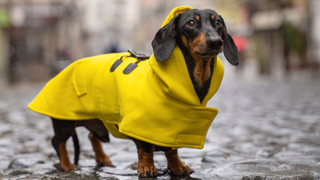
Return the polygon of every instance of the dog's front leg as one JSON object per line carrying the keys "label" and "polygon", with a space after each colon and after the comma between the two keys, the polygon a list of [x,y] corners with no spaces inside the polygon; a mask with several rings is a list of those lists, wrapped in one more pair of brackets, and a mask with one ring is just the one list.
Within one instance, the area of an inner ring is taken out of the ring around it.
{"label": "dog's front leg", "polygon": [[166,155],[168,167],[171,172],[173,175],[184,176],[188,176],[193,173],[195,171],[188,166],[183,163],[179,157],[178,154],[177,150],[169,150],[165,152],[165,157]]}
{"label": "dog's front leg", "polygon": [[156,167],[154,166],[153,153],[155,150],[155,146],[151,144],[135,139],[133,139],[137,147],[138,151],[138,166],[137,173],[139,177],[156,177],[158,174]]}

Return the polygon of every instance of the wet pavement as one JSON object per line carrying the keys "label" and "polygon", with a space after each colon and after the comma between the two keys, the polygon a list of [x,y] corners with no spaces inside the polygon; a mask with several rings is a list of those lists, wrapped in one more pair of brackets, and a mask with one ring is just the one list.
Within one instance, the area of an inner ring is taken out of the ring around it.
{"label": "wet pavement", "polygon": [[[305,81],[281,81],[261,80],[257,81],[233,80],[229,79],[223,81],[219,91],[208,104],[208,106],[217,107],[220,111],[217,117],[213,122],[208,132],[205,146],[202,150],[182,148],[178,151],[183,161],[196,171],[191,177],[182,179],[240,179],[246,180],[253,179],[320,179],[320,81],[315,82]],[[112,138],[110,143],[102,144],[116,168],[107,167],[97,168],[87,130],[79,127],[77,131],[79,137],[81,149],[79,168],[73,172],[64,173],[57,169],[58,158],[50,142],[53,132],[50,119],[44,116],[35,113],[27,109],[27,105],[36,95],[44,84],[20,85],[12,87],[0,87],[0,179],[138,179],[136,174],[137,156],[135,145],[131,141]],[[162,152],[156,152],[155,157],[155,165],[158,169],[160,174],[159,179],[181,179],[176,177],[170,177],[166,168],[166,161]],[[67,144],[71,160],[73,158],[73,145],[70,139]]]}

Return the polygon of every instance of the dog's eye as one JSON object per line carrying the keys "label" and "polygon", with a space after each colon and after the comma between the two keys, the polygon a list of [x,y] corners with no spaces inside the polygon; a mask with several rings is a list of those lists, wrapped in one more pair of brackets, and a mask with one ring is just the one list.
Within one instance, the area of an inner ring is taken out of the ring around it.
{"label": "dog's eye", "polygon": [[195,23],[193,20],[190,21],[186,24],[190,27],[194,27]]}
{"label": "dog's eye", "polygon": [[222,25],[221,21],[217,20],[215,23],[216,26],[219,27]]}

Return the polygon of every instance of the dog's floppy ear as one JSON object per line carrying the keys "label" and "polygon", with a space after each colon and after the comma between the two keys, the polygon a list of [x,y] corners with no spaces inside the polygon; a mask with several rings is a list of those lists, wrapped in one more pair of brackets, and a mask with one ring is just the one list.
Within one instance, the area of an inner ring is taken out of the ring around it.
{"label": "dog's floppy ear", "polygon": [[152,46],[154,54],[155,57],[157,61],[162,62],[166,61],[171,55],[174,49],[176,43],[175,39],[175,35],[174,30],[175,24],[177,20],[180,15],[176,15],[170,22],[160,29],[159,29],[154,38],[152,42]]}
{"label": "dog's floppy ear", "polygon": [[229,63],[236,66],[239,64],[238,50],[231,36],[227,32],[227,28],[224,21],[222,17],[220,16],[221,19],[223,24],[224,30],[223,40],[224,42],[224,54]]}

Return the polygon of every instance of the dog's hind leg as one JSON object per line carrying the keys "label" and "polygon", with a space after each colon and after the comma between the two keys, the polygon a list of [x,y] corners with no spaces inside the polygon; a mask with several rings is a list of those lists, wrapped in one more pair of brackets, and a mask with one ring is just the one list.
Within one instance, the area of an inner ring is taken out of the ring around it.
{"label": "dog's hind leg", "polygon": [[171,174],[181,176],[188,176],[193,173],[195,171],[188,166],[184,164],[181,160],[178,155],[177,150],[170,150],[165,152],[165,155],[167,159],[168,167],[171,172]]}
{"label": "dog's hind leg", "polygon": [[113,165],[111,161],[108,156],[104,153],[101,142],[108,142],[110,141],[109,137],[109,133],[108,131],[102,122],[98,119],[92,119],[94,120],[89,120],[83,121],[82,126],[85,126],[91,133],[89,134],[89,138],[91,141],[93,149],[95,153],[95,158],[98,165],[99,166],[109,166],[113,167]]}
{"label": "dog's hind leg", "polygon": [[104,153],[101,142],[97,136],[96,138],[96,135],[92,133],[89,134],[89,139],[91,140],[92,146],[95,153],[95,158],[98,165],[99,166],[109,166],[113,167],[113,165],[111,161],[108,156]]}
{"label": "dog's hind leg", "polygon": [[[60,161],[61,169],[65,172],[75,169],[77,167],[76,165],[71,163],[69,159],[68,154],[66,147],[66,142],[69,137],[75,135],[75,130],[74,121],[63,120],[59,120],[55,119],[52,118],[52,119],[55,135],[52,139],[52,144],[58,155],[60,159]],[[75,157],[79,157],[79,154],[75,154]]]}

